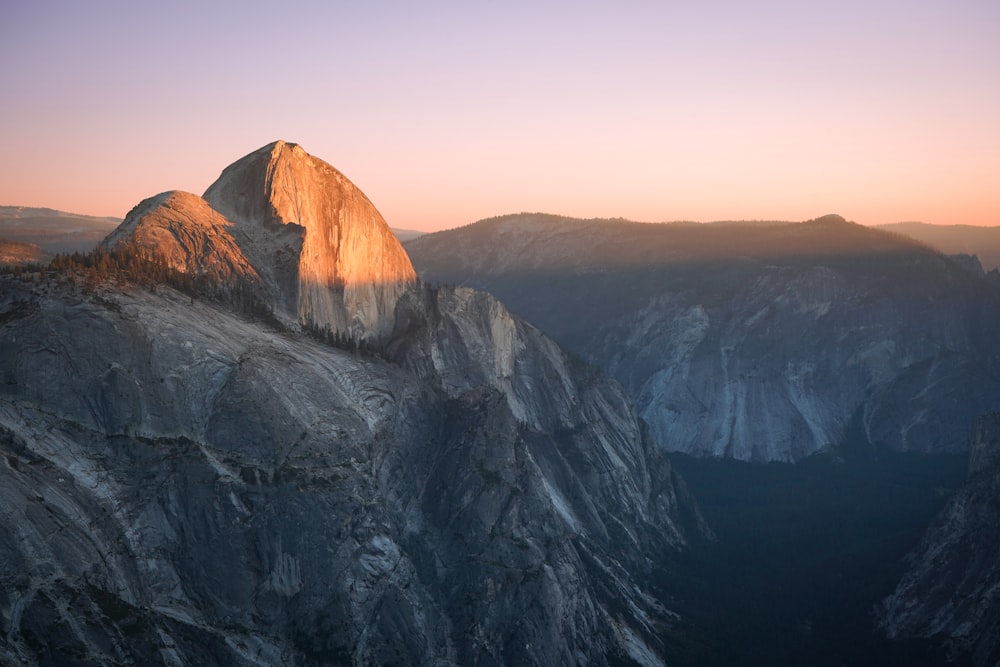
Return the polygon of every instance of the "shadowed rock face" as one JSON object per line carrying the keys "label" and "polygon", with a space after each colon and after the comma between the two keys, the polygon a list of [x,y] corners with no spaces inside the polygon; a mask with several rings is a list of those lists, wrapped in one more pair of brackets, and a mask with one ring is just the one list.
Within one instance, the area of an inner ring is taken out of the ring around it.
{"label": "shadowed rock face", "polygon": [[203,196],[210,205],[236,223],[235,233],[242,248],[267,281],[281,305],[295,320],[362,338],[382,338],[392,327],[392,315],[397,299],[417,277],[402,246],[369,199],[334,167],[306,153],[299,145],[278,141],[250,154],[229,166]]}
{"label": "shadowed rock face", "polygon": [[895,450],[924,453],[964,451],[975,415],[1000,408],[1000,361],[994,335],[1000,324],[1000,293],[986,281],[913,240],[862,227],[834,215],[803,223],[663,225],[525,215],[486,220],[463,228],[425,235],[406,244],[423,280],[486,289],[559,342],[609,373],[626,387],[658,442],[673,452],[756,461],[795,461],[840,445],[848,438]]}
{"label": "shadowed rock face", "polygon": [[910,567],[893,594],[884,600],[879,611],[880,623],[890,637],[922,637],[946,639],[955,657],[986,667],[1000,663],[1000,561],[997,557],[997,546],[1000,542],[1000,414],[994,413],[981,416],[974,430],[968,479],[937,517],[918,548],[907,557]]}
{"label": "shadowed rock face", "polygon": [[[0,287],[0,563],[0,664],[233,664],[237,665],[432,664],[661,664],[669,649],[667,633],[675,618],[650,584],[656,563],[710,533],[669,462],[659,454],[619,385],[574,362],[537,330],[516,319],[492,296],[468,290],[401,287],[381,358],[362,356],[238,317],[219,299],[204,301],[164,288],[84,291],[65,284],[29,284],[7,278]],[[255,192],[212,188],[211,199],[232,203],[225,215],[193,195],[167,194],[140,204],[121,233],[130,242],[148,241],[191,270],[212,264],[198,248],[219,247],[228,229],[266,283],[277,289],[275,265],[263,261],[288,237],[308,247],[309,227],[271,221],[247,201]],[[219,180],[241,182],[238,169]]]}

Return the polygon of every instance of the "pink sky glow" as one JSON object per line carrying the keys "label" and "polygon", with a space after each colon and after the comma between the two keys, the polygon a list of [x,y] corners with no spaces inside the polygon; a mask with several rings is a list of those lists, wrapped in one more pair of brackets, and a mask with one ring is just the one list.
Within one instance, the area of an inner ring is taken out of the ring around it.
{"label": "pink sky glow", "polygon": [[369,196],[392,226],[428,230],[455,227],[498,214],[537,211],[581,217],[621,217],[644,221],[747,219],[803,220],[834,211],[865,225],[914,220],[942,224],[1000,225],[1000,4],[992,0],[848,0],[838,3],[766,2],[386,2],[171,2],[41,0],[0,4],[0,205],[44,206],[85,214],[121,217],[142,199],[172,188],[201,194],[227,164],[276,139],[292,141],[341,170]]}

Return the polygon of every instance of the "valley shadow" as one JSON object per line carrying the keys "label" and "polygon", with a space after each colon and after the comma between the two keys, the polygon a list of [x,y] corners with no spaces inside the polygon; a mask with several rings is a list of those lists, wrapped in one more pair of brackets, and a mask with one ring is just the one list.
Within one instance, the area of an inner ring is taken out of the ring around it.
{"label": "valley shadow", "polygon": [[795,464],[749,464],[726,460],[703,460],[675,454],[670,459],[697,495],[704,515],[719,537],[716,542],[695,544],[663,567],[661,584],[684,619],[677,634],[667,645],[673,647],[672,665],[806,665],[823,666],[942,665],[947,660],[939,643],[926,640],[889,641],[876,627],[875,605],[894,590],[906,567],[904,556],[918,544],[931,520],[965,476],[966,456],[861,455],[843,459],[823,455]]}
{"label": "valley shadow", "polygon": [[[804,354],[822,354],[839,341],[904,343],[909,335],[936,361],[955,350],[990,378],[1000,366],[995,332],[1000,331],[1000,289],[968,267],[901,235],[861,227],[832,216],[801,224],[648,225],[615,221],[569,221],[551,216],[528,216],[546,232],[533,235],[527,224],[496,232],[508,221],[497,219],[418,239],[406,245],[420,276],[429,282],[460,285],[492,292],[512,311],[582,358],[629,385],[628,357],[637,356],[637,375],[659,362],[671,318],[645,317],[657,308],[676,316],[697,308],[712,326],[739,327],[724,321],[750,297],[762,302],[760,340],[795,350],[781,360]],[[660,570],[659,587],[666,607],[680,611],[681,621],[667,631],[668,665],[942,665],[947,657],[938,641],[889,641],[876,626],[876,605],[894,590],[907,568],[906,555],[917,546],[935,515],[965,478],[968,455],[901,455],[879,450],[864,436],[857,414],[838,447],[795,464],[756,464],[668,455],[690,489],[718,540],[696,542],[680,554],[667,554]],[[999,400],[995,384],[971,385],[952,397],[958,405]],[[781,298],[798,318],[783,328],[765,302]],[[650,328],[647,350],[628,350],[625,335],[644,326]],[[867,329],[879,329],[881,338],[850,337]],[[838,299],[844,300],[841,312],[823,310]],[[717,345],[719,336],[705,338],[702,345]],[[830,294],[809,293],[814,285]],[[808,320],[809,332],[798,327]]]}

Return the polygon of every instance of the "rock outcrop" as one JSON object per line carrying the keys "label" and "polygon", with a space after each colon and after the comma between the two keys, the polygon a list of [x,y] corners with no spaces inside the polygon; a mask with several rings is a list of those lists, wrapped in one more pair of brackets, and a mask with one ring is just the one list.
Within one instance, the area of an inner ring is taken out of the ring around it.
{"label": "rock outcrop", "polygon": [[[321,343],[311,336],[238,316],[219,299],[200,299],[162,285],[75,287],[68,280],[26,284],[8,276],[0,286],[0,563],[0,664],[452,665],[663,664],[676,617],[652,576],[670,554],[710,535],[682,481],[658,451],[619,385],[577,362],[487,294],[405,285],[407,272],[390,256],[384,265],[395,286],[396,314],[357,306],[358,326],[386,326],[381,356]],[[338,235],[329,257],[302,264],[340,279],[351,274],[355,216],[344,213],[336,224],[309,219],[324,196],[295,179],[292,198],[250,182],[250,165],[226,171],[205,202],[191,195],[165,195],[141,205],[121,232],[126,242],[160,248],[188,271],[211,264],[198,235],[211,228],[216,249],[229,231],[268,289],[281,289],[271,251],[287,229],[307,249],[316,225]],[[296,148],[280,143],[250,156],[282,173],[285,158],[302,161],[320,173],[312,188],[336,177]],[[290,222],[289,201],[302,203],[301,226]],[[201,211],[190,220],[176,211]]]}
{"label": "rock outcrop", "polygon": [[891,638],[923,637],[946,640],[954,659],[984,667],[1000,664],[1000,560],[997,555],[1000,542],[1000,414],[995,413],[982,416],[976,423],[970,457],[969,477],[938,516],[919,547],[908,556],[909,569],[893,594],[883,602],[879,611],[880,623]]}
{"label": "rock outcrop", "polygon": [[219,281],[246,281],[259,282],[260,278],[231,234],[233,223],[216,211],[201,197],[180,191],[171,191],[146,199],[130,211],[123,222],[102,241],[101,245],[111,252],[117,248],[130,252],[143,252],[164,262],[170,269],[192,275],[209,277]]}
{"label": "rock outcrop", "polygon": [[836,215],[802,223],[645,224],[526,215],[487,220],[462,228],[423,236],[405,245],[424,280],[444,284],[460,284],[489,291],[556,340],[623,383],[662,446],[693,455],[757,461],[794,461],[854,441],[907,452],[958,452],[967,449],[969,430],[977,414],[1000,408],[1000,356],[994,338],[1000,326],[1000,293],[988,281],[913,240],[852,224]]}
{"label": "rock outcrop", "polygon": [[382,339],[391,329],[395,303],[416,277],[408,256],[371,201],[342,174],[324,161],[311,156],[296,144],[278,141],[255,151],[229,166],[203,196],[212,207],[235,222],[236,239],[269,286],[279,311],[297,321],[362,339]]}

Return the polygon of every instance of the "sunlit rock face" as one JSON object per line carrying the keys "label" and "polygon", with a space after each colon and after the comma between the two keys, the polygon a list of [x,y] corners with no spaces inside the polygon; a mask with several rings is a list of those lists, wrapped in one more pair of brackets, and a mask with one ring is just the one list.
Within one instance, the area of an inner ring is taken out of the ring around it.
{"label": "sunlit rock face", "polygon": [[918,548],[907,557],[909,568],[893,594],[884,600],[879,611],[880,623],[890,637],[926,637],[946,640],[958,664],[971,664],[985,667],[1000,664],[1000,561],[997,557],[997,546],[1000,542],[1000,412],[983,415],[976,423],[970,455],[969,477],[937,517]]}
{"label": "sunlit rock face", "polygon": [[208,276],[223,281],[242,279],[259,280],[258,275],[232,236],[232,222],[216,211],[201,197],[181,191],[170,191],[145,200],[132,209],[125,219],[101,244],[111,251],[123,244],[164,261],[172,269],[183,273]]}
{"label": "sunlit rock face", "polygon": [[828,216],[803,223],[646,224],[525,214],[487,220],[462,228],[423,236],[405,245],[422,277],[429,282],[466,285],[491,291],[509,308],[624,384],[662,447],[698,456],[758,461],[796,461],[850,442],[909,452],[957,452],[967,450],[971,425],[979,413],[1000,408],[1000,358],[994,336],[1000,325],[1000,293],[982,277],[914,241]]}
{"label": "sunlit rock face", "polygon": [[266,280],[281,311],[300,322],[361,338],[382,338],[392,327],[392,317],[397,299],[417,278],[407,255],[373,204],[353,183],[326,162],[311,156],[297,145],[279,141],[255,151],[226,168],[204,196],[211,206],[236,223],[236,236],[244,251]]}

